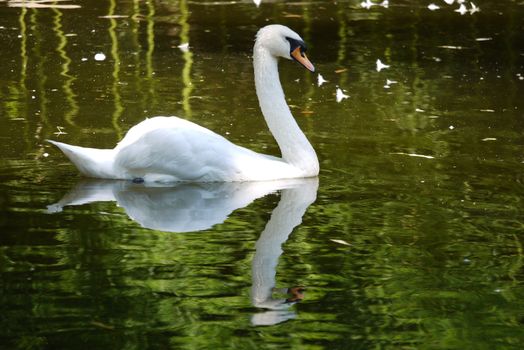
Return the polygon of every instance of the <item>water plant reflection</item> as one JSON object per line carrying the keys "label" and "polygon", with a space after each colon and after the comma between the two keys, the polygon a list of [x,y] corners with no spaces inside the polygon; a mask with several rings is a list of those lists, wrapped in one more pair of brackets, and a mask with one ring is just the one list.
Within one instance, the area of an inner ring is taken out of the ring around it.
{"label": "water plant reflection", "polygon": [[58,202],[48,206],[48,213],[54,213],[62,211],[64,207],[102,201],[116,201],[118,206],[122,207],[130,218],[146,228],[172,232],[189,232],[205,230],[225,221],[234,210],[245,207],[256,199],[277,191],[281,191],[281,198],[260,236],[256,244],[256,250],[252,263],[252,277],[251,300],[253,306],[267,311],[254,314],[251,319],[252,325],[271,325],[295,318],[297,314],[288,308],[303,298],[303,287],[284,288],[280,294],[290,293],[289,297],[273,297],[276,280],[276,270],[279,258],[283,252],[281,247],[288,239],[294,228],[299,225],[306,210],[316,199],[318,184],[318,178],[276,181],[235,183],[180,183],[170,187],[156,184],[137,184],[127,181],[101,180],[82,180]]}

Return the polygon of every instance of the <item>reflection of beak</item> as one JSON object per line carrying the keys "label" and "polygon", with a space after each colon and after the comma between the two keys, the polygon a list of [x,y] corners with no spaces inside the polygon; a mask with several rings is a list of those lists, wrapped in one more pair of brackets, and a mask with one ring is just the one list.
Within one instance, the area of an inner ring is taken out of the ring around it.
{"label": "reflection of beak", "polygon": [[305,288],[303,287],[293,287],[288,289],[288,294],[291,294],[291,297],[286,299],[287,304],[288,303],[291,303],[298,302],[304,299],[304,294]]}
{"label": "reflection of beak", "polygon": [[305,54],[306,53],[301,52],[300,46],[296,48],[296,49],[291,52],[291,56],[298,62],[304,66],[307,69],[312,72],[316,71],[313,65],[309,60]]}

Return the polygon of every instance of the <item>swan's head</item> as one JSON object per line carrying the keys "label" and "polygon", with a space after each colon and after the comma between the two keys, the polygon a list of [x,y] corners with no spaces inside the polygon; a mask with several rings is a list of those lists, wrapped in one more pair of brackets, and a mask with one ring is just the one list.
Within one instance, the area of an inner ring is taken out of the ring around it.
{"label": "swan's head", "polygon": [[255,47],[264,48],[272,55],[275,57],[282,57],[290,60],[294,60],[298,62],[311,72],[316,70],[305,54],[307,49],[306,45],[301,37],[296,33],[287,27],[282,25],[268,25],[259,30],[257,34]]}

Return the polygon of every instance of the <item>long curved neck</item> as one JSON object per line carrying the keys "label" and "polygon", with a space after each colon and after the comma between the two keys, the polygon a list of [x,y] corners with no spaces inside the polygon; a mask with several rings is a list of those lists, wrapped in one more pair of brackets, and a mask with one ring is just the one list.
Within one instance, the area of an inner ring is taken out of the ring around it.
{"label": "long curved neck", "polygon": [[283,160],[288,163],[300,169],[304,172],[304,176],[314,176],[318,175],[319,167],[318,160],[315,151],[294,119],[286,102],[284,93],[279,78],[277,58],[272,55],[263,47],[256,43],[254,49],[254,67],[256,91],[261,109],[267,124],[270,130],[274,136],[280,148]]}

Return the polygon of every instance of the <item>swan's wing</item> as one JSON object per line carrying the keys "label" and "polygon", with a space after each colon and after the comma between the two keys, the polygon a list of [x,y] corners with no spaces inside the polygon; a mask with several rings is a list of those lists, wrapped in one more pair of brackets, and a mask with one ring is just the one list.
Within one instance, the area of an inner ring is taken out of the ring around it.
{"label": "swan's wing", "polygon": [[148,181],[219,181],[235,179],[242,179],[242,168],[249,163],[251,158],[261,157],[253,152],[233,144],[221,136],[201,127],[169,127],[167,128],[156,128],[141,134],[129,144],[127,136],[119,146],[115,161],[116,168],[123,172],[129,177],[141,177]]}
{"label": "swan's wing", "polygon": [[125,136],[118,144],[114,150],[119,150],[132,144],[146,134],[154,130],[161,129],[175,129],[196,130],[203,133],[214,134],[212,131],[192,122],[173,116],[169,117],[161,116],[149,118],[135,125],[130,129],[128,131]]}

